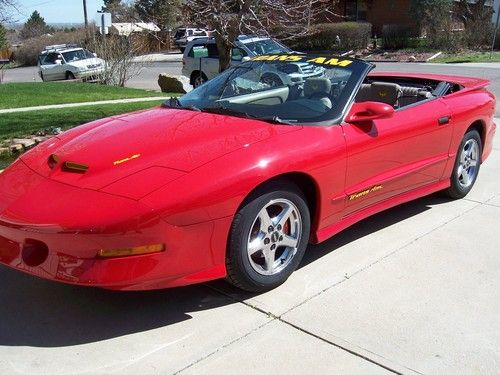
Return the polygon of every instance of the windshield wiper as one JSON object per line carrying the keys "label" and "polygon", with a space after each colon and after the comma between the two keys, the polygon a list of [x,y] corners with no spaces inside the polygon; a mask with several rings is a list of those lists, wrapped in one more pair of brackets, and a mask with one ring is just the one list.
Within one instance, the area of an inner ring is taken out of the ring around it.
{"label": "windshield wiper", "polygon": [[202,109],[203,112],[207,112],[217,114],[226,114],[231,116],[247,118],[248,119],[252,119],[278,124],[294,125],[297,121],[284,120],[277,116],[267,116],[262,117],[255,115],[242,111],[238,111],[219,104],[220,105],[210,107],[206,107]]}
{"label": "windshield wiper", "polygon": [[201,112],[201,109],[200,109],[195,106],[183,106],[180,101],[177,97],[171,97],[161,105],[162,107],[167,108],[183,109],[188,110],[199,112]]}

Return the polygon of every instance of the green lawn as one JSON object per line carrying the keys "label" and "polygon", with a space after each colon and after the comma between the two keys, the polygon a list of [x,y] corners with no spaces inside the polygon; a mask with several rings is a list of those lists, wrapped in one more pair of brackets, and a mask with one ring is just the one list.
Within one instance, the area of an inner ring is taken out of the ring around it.
{"label": "green lawn", "polygon": [[167,96],[167,94],[145,90],[102,85],[98,84],[82,83],[50,82],[43,83],[39,82],[32,83],[8,83],[0,85],[0,109],[26,107],[44,105],[74,103],[108,100],[160,96]]}
{"label": "green lawn", "polygon": [[500,62],[500,52],[493,52],[492,54],[489,52],[478,52],[476,53],[452,54],[444,54],[435,59],[430,62],[435,63],[454,63],[477,62]]}
{"label": "green lawn", "polygon": [[4,140],[34,134],[40,131],[58,127],[65,130],[84,123],[98,119],[115,115],[153,107],[160,105],[162,101],[148,101],[144,102],[113,104],[97,105],[63,109],[56,109],[0,114],[0,140]]}

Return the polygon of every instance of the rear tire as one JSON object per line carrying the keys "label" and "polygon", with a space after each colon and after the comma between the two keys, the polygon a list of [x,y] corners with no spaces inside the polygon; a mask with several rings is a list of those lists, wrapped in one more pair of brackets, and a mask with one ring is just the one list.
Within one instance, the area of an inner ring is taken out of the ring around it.
{"label": "rear tire", "polygon": [[473,129],[466,133],[458,149],[454,166],[450,180],[451,184],[449,188],[443,191],[445,195],[453,199],[459,199],[465,197],[470,191],[474,185],[478,175],[481,163],[482,147],[482,142],[479,133]]}
{"label": "rear tire", "polygon": [[67,72],[66,73],[66,80],[73,80],[75,79],[75,75],[71,72],[69,71]]}
{"label": "rear tire", "polygon": [[208,79],[204,73],[202,72],[197,72],[199,73],[195,73],[193,80],[193,87],[196,88],[208,81]]}
{"label": "rear tire", "polygon": [[259,191],[252,195],[236,214],[231,227],[226,260],[227,280],[236,287],[249,292],[264,292],[272,289],[284,283],[297,267],[301,261],[309,240],[310,228],[310,215],[306,200],[300,190],[293,184],[275,183],[264,190]]}

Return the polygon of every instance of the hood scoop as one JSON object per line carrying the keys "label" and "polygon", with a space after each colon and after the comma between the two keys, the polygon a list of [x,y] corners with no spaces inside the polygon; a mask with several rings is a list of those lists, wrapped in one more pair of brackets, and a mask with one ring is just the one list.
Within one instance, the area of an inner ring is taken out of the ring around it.
{"label": "hood scoop", "polygon": [[[67,172],[80,173],[82,174],[87,172],[89,168],[88,165],[83,164],[70,161],[66,161],[62,163],[61,168],[62,171]],[[60,160],[59,156],[55,154],[51,154],[49,157],[47,162],[50,169],[54,170],[55,167],[59,164]]]}

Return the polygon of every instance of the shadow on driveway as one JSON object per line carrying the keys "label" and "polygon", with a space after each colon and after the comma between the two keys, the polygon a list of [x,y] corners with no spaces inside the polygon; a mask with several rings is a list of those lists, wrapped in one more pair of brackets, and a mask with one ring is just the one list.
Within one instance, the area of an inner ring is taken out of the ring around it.
{"label": "shadow on driveway", "polygon": [[[0,345],[12,346],[57,347],[90,343],[167,326],[193,318],[189,313],[220,307],[250,298],[252,294],[242,292],[219,281],[209,283],[205,286],[194,286],[157,291],[139,292],[119,292],[87,287],[70,286],[36,278],[1,266],[0,275]],[[300,267],[303,267],[330,253],[343,245],[431,209],[431,206],[449,201],[433,195],[389,210],[364,220],[323,243],[309,247]],[[214,288],[226,292],[229,296],[213,291]]]}

